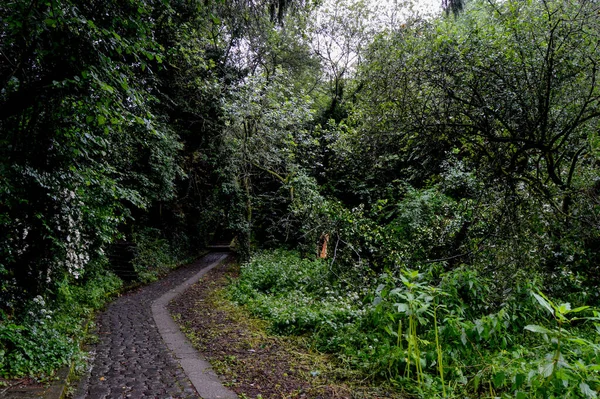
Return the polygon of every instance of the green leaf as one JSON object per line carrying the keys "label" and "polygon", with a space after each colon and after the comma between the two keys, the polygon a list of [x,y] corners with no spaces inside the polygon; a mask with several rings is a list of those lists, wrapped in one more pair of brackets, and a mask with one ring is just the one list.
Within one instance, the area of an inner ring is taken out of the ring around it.
{"label": "green leaf", "polygon": [[568,341],[571,342],[581,345],[589,345],[591,344],[589,341],[582,338],[576,337],[572,338],[567,338]]}
{"label": "green leaf", "polygon": [[562,314],[566,314],[570,312],[571,311],[571,307],[570,303],[564,303],[558,306],[558,312]]}
{"label": "green leaf", "polygon": [[548,310],[553,316],[555,313],[554,309],[553,308],[547,300],[541,295],[534,293],[533,294],[534,298],[538,301],[538,303]]}
{"label": "green leaf", "polygon": [[396,303],[395,306],[397,307],[397,311],[400,312],[408,312],[409,308],[408,304],[404,303]]}
{"label": "green leaf", "polygon": [[550,377],[548,376],[552,375],[554,368],[554,364],[553,362],[549,362],[542,365],[540,365],[539,370],[540,374],[545,378]]}
{"label": "green leaf", "polygon": [[528,325],[524,327],[524,329],[535,333],[548,334],[553,334],[553,332],[544,327],[537,325]]}
{"label": "green leaf", "polygon": [[50,27],[55,28],[57,24],[57,21],[53,19],[49,18],[44,20],[44,23]]}
{"label": "green leaf", "polygon": [[516,394],[516,399],[528,399],[528,398],[527,394],[521,391],[518,391]]}
{"label": "green leaf", "polygon": [[98,125],[102,126],[103,125],[106,123],[106,118],[102,115],[98,115],[97,119]]}
{"label": "green leaf", "polygon": [[481,379],[479,375],[477,375],[473,378],[474,390],[477,391],[478,391],[480,384]]}
{"label": "green leaf", "polygon": [[579,385],[582,394],[589,398],[597,398],[598,396],[596,392],[592,390],[588,384],[584,382],[581,382]]}
{"label": "green leaf", "polygon": [[493,378],[493,383],[496,388],[499,388],[503,386],[506,379],[506,374],[502,371],[497,373],[496,373]]}
{"label": "green leaf", "polygon": [[576,308],[570,311],[569,313],[577,313],[585,310],[590,308],[590,306],[583,306]]}
{"label": "green leaf", "polygon": [[114,88],[111,86],[103,82],[100,82],[101,88],[106,91],[110,93],[114,93]]}
{"label": "green leaf", "polygon": [[388,325],[384,328],[387,333],[392,336],[398,337],[398,333],[395,331],[394,330],[392,326]]}
{"label": "green leaf", "polygon": [[517,389],[521,387],[525,381],[526,380],[526,376],[524,374],[520,373],[516,375],[515,380],[515,385]]}

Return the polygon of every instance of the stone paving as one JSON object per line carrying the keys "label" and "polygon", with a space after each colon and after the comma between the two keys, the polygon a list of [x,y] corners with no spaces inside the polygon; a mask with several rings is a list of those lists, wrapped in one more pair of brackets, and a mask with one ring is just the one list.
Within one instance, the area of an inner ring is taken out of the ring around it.
{"label": "stone paving", "polygon": [[99,342],[91,348],[90,371],[80,380],[74,397],[77,399],[124,398],[199,398],[198,394],[172,354],[164,343],[153,319],[151,308],[152,302],[166,292],[182,283],[202,269],[221,257],[223,253],[211,253],[194,263],[171,272],[168,276],[150,285],[126,294],[114,301],[96,320]]}

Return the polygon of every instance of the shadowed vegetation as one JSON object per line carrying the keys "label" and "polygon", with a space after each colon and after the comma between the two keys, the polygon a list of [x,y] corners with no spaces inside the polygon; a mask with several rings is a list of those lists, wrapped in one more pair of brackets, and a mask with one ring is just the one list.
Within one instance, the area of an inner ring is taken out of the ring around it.
{"label": "shadowed vegetation", "polygon": [[418,5],[399,1],[384,7],[364,1],[227,1],[93,0],[82,4],[72,0],[14,1],[0,4],[0,377],[44,376],[75,358],[81,323],[122,284],[115,274],[115,248],[131,248],[126,264],[138,280],[149,281],[199,253],[209,242],[231,240],[243,264],[240,275],[227,290],[229,298],[264,320],[275,334],[302,336],[315,349],[337,360],[348,372],[394,388],[395,394],[415,397],[596,398],[600,389],[599,265],[600,261],[600,127],[599,42],[600,5],[593,0],[443,1],[438,13],[426,16]]}

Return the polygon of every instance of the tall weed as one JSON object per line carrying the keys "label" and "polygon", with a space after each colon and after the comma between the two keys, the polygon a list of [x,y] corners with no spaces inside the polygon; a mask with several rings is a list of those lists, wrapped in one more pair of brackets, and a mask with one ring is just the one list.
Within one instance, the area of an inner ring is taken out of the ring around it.
{"label": "tall weed", "polygon": [[490,301],[493,279],[464,268],[439,273],[433,264],[430,269],[414,270],[406,268],[381,274],[360,287],[344,285],[332,277],[326,261],[301,259],[295,252],[278,251],[259,253],[242,267],[240,278],[231,285],[229,293],[232,299],[248,307],[251,312],[271,322],[272,329],[277,333],[311,334],[315,348],[336,354],[342,364],[361,371],[371,379],[389,382],[405,393],[425,398],[446,397],[475,397],[530,398],[570,397],[596,398],[599,389],[600,355],[600,327],[598,313],[587,307],[572,308],[567,304],[557,305],[536,291],[534,283],[517,284],[504,296],[503,301]]}

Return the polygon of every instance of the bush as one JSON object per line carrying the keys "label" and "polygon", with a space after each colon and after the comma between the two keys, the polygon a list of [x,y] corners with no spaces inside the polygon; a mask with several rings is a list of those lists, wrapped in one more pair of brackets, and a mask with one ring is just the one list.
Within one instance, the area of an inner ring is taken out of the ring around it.
{"label": "bush", "polygon": [[455,395],[459,397],[478,397],[489,394],[502,398],[595,397],[600,385],[599,371],[600,355],[600,318],[588,307],[574,309],[568,304],[557,305],[537,292],[534,282],[515,284],[511,293],[505,294],[503,302],[494,303],[489,300],[493,279],[463,267],[440,273],[437,265],[431,265],[431,269],[419,271],[401,268],[395,273],[384,273],[372,279],[356,292],[357,286],[343,286],[332,277],[325,261],[300,258],[296,253],[278,250],[258,254],[242,267],[240,278],[229,287],[230,298],[248,308],[251,313],[268,321],[273,332],[287,334],[310,334],[316,348],[336,354],[345,364],[373,379],[387,380],[409,393],[424,397]]}
{"label": "bush", "polygon": [[67,364],[78,350],[77,342],[59,330],[63,326],[56,326],[55,323],[41,324],[29,326],[2,323],[0,327],[0,376],[7,377],[37,376],[42,378],[51,374],[57,369]]}
{"label": "bush", "polygon": [[301,259],[296,253],[279,250],[271,252],[264,252],[254,256],[250,262],[242,266],[240,281],[257,291],[265,293],[287,293],[291,291],[300,290],[307,293],[311,293],[323,288],[323,283],[327,281],[329,276],[326,263],[320,260]]}
{"label": "bush", "polygon": [[133,240],[136,245],[136,249],[135,256],[133,260],[134,267],[140,281],[146,283],[156,281],[158,277],[163,275],[174,268],[189,261],[193,260],[195,254],[189,247],[189,245],[181,244],[189,238],[184,235],[180,235],[173,241],[167,240],[160,229],[146,227],[133,234]]}
{"label": "bush", "polygon": [[246,305],[252,313],[271,322],[271,327],[275,332],[300,334],[310,331],[322,331],[337,327],[357,317],[356,295],[338,295],[338,290],[329,282],[330,274],[326,262],[319,259],[312,260],[299,257],[298,253],[279,250],[271,252],[263,252],[252,257],[251,261],[242,266],[240,278],[230,287],[229,294],[230,298],[239,304]]}
{"label": "bush", "polygon": [[122,281],[111,273],[103,269],[102,265],[97,263],[88,270],[81,280],[70,281],[66,279],[59,283],[51,305],[41,296],[35,297],[24,306],[26,310],[18,320],[7,316],[0,319],[0,376],[4,378],[16,378],[26,376],[35,377],[42,380],[50,376],[58,369],[82,355],[79,344],[85,335],[85,323],[91,316],[94,310],[100,309],[122,285]]}

